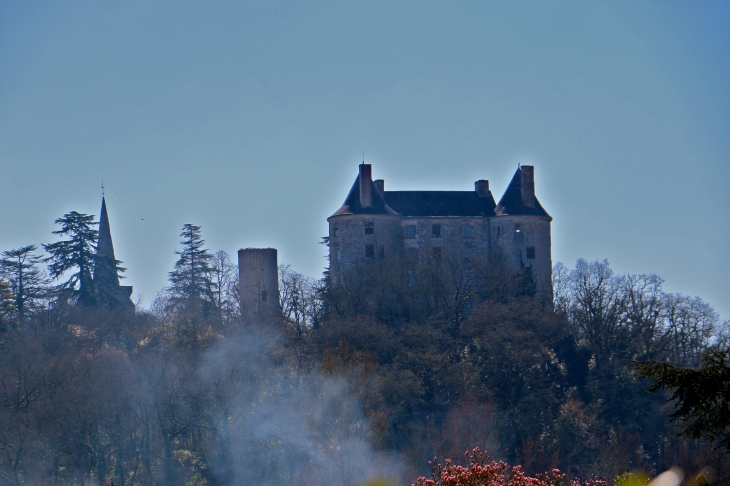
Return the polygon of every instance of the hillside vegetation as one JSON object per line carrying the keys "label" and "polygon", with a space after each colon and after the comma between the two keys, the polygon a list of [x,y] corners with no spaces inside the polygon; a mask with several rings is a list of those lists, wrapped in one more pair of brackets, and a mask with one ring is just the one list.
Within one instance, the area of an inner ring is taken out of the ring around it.
{"label": "hillside vegetation", "polygon": [[403,484],[414,483],[434,456],[462,461],[465,451],[478,447],[532,475],[558,468],[570,478],[606,477],[610,482],[630,469],[655,474],[676,465],[691,473],[710,466],[720,482],[730,480],[730,460],[717,441],[678,437],[667,416],[675,410],[668,391],[647,392],[650,382],[635,375],[636,363],[652,361],[696,368],[709,353],[728,348],[728,325],[702,299],[663,292],[661,278],[654,275],[615,275],[607,262],[578,261],[574,269],[554,266],[554,296],[537,295],[528,272],[510,273],[499,264],[443,258],[415,263],[382,259],[355,269],[336,285],[302,276],[286,266],[280,268],[281,314],[267,319],[242,318],[237,297],[237,273],[227,254],[206,251],[198,234],[195,259],[182,247],[180,261],[149,311],[126,312],[100,303],[89,305],[74,282],[48,281],[34,247],[25,247],[24,287],[11,250],[4,252],[0,290],[0,484],[89,484],[150,485],[322,484],[356,485],[368,478],[389,477]]}

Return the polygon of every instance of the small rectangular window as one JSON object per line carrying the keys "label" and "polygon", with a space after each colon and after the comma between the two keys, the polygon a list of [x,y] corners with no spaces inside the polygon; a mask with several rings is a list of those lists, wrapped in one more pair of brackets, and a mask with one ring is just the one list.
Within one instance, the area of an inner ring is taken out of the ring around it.
{"label": "small rectangular window", "polygon": [[520,224],[515,224],[515,231],[516,233],[520,233],[522,230],[522,228]]}
{"label": "small rectangular window", "polygon": [[374,258],[374,245],[372,244],[367,244],[364,249],[365,251],[365,257],[368,258]]}
{"label": "small rectangular window", "polygon": [[365,233],[366,235],[370,234],[374,234],[374,223],[372,222],[365,222]]}
{"label": "small rectangular window", "polygon": [[437,238],[441,237],[441,225],[439,224],[433,224],[432,227],[432,237]]}
{"label": "small rectangular window", "polygon": [[442,254],[441,247],[436,247],[432,248],[432,255],[435,260],[436,260],[440,259]]}
{"label": "small rectangular window", "polygon": [[340,235],[340,231],[338,227],[334,227],[333,232],[333,236],[335,236],[335,237]]}
{"label": "small rectangular window", "polygon": [[526,250],[526,255],[527,259],[535,259],[535,247],[527,247]]}
{"label": "small rectangular window", "polygon": [[500,226],[497,226],[497,236],[502,235],[503,232],[501,224]]}
{"label": "small rectangular window", "polygon": [[414,247],[410,247],[406,248],[406,255],[408,260],[417,260],[418,254],[418,249]]}
{"label": "small rectangular window", "polygon": [[462,236],[466,238],[470,238],[473,237],[473,226],[469,225],[463,225],[462,228]]}
{"label": "small rectangular window", "polygon": [[474,248],[463,248],[462,251],[463,260],[465,261],[469,261],[473,259],[474,252]]}
{"label": "small rectangular window", "polygon": [[415,239],[416,237],[416,225],[406,225],[405,228],[405,238],[408,239]]}
{"label": "small rectangular window", "polygon": [[336,262],[340,262],[342,257],[342,253],[341,249],[337,248],[336,250],[335,248],[335,260]]}

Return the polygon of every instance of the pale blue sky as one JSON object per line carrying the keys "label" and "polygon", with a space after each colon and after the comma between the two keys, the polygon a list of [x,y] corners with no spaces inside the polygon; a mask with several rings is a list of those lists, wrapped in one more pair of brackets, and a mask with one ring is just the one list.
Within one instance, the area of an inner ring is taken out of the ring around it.
{"label": "pale blue sky", "polygon": [[182,224],[200,224],[209,249],[234,252],[244,246],[278,247],[281,261],[310,276],[319,276],[326,262],[319,238],[327,233],[326,218],[341,205],[354,178],[363,148],[377,178],[386,178],[386,188],[472,190],[474,179],[487,178],[499,198],[518,163],[535,164],[537,196],[553,218],[553,259],[572,267],[577,258],[608,259],[617,272],[656,273],[666,278],[665,289],[702,297],[730,318],[729,196],[726,188],[730,173],[730,3],[705,1],[531,2],[285,2],[87,1],[41,2],[0,0],[0,250],[53,241],[54,219],[71,210],[99,215],[101,181],[105,182],[115,248],[128,270],[128,280],[149,304],[174,265]]}

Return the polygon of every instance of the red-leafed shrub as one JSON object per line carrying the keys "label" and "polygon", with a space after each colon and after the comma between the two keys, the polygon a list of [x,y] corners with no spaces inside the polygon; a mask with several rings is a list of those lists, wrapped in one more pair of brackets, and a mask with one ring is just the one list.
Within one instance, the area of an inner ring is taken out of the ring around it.
{"label": "red-leafed shrub", "polygon": [[447,459],[445,465],[436,464],[436,459],[430,463],[432,471],[431,480],[421,476],[412,486],[569,486],[609,486],[604,478],[586,480],[582,482],[577,479],[567,482],[564,475],[557,469],[553,469],[550,473],[540,474],[533,478],[522,473],[521,466],[511,466],[501,461],[490,461],[489,455],[476,447],[471,453],[467,452],[466,456],[470,462],[469,466],[457,466]]}

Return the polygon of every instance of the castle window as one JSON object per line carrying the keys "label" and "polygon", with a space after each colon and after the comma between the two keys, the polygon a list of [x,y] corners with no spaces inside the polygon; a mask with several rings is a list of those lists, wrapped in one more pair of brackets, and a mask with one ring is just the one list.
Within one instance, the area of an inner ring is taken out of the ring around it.
{"label": "castle window", "polygon": [[501,224],[500,226],[497,226],[497,236],[502,235],[503,231]]}
{"label": "castle window", "polygon": [[264,289],[264,291],[261,291],[261,300],[262,302],[266,302],[267,300],[267,293]]}
{"label": "castle window", "polygon": [[474,253],[474,248],[463,248],[462,251],[463,261],[468,261],[472,260]]}
{"label": "castle window", "polygon": [[374,223],[372,222],[365,222],[365,233],[366,235],[370,234],[374,234]]}
{"label": "castle window", "polygon": [[436,247],[432,248],[432,255],[435,260],[439,260],[440,259],[442,254],[441,247]]}
{"label": "castle window", "polygon": [[520,233],[522,230],[521,226],[520,224],[516,224],[515,227],[515,231],[516,233]]}
{"label": "castle window", "polygon": [[366,244],[364,248],[366,258],[374,258],[374,245],[372,244]]}
{"label": "castle window", "polygon": [[462,236],[466,238],[470,238],[473,237],[473,226],[469,225],[463,225],[462,228]]}
{"label": "castle window", "polygon": [[338,227],[334,227],[333,230],[333,236],[340,236],[340,229]]}
{"label": "castle window", "polygon": [[418,253],[418,249],[414,247],[410,247],[406,248],[406,256],[408,260],[417,260]]}
{"label": "castle window", "polygon": [[441,236],[441,225],[439,224],[433,224],[432,227],[432,237],[436,238],[440,238]]}
{"label": "castle window", "polygon": [[341,261],[342,253],[341,249],[337,248],[336,250],[335,248],[335,260],[336,262],[340,262]]}
{"label": "castle window", "polygon": [[416,225],[406,225],[405,228],[405,238],[408,239],[415,239],[416,237]]}
{"label": "castle window", "polygon": [[535,247],[527,247],[526,250],[526,255],[527,259],[535,259]]}

